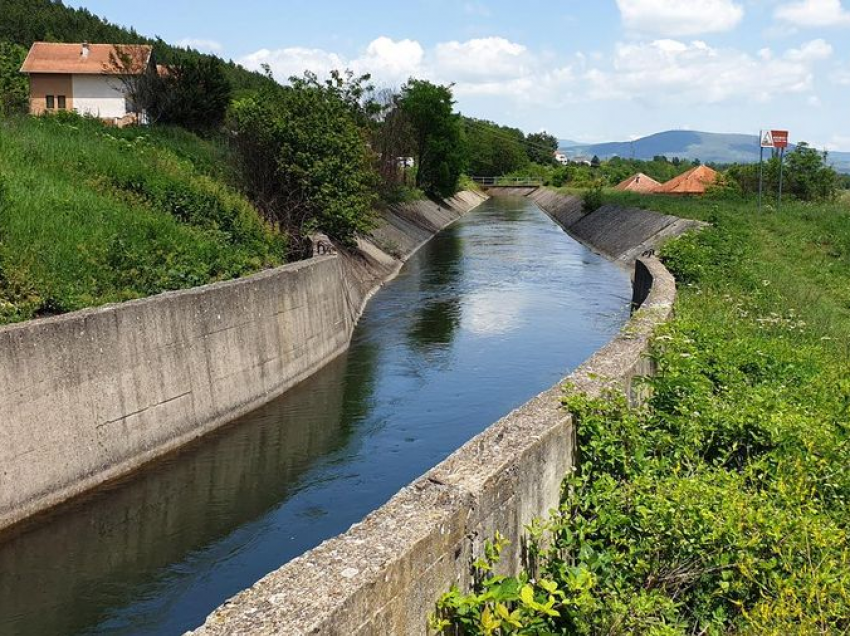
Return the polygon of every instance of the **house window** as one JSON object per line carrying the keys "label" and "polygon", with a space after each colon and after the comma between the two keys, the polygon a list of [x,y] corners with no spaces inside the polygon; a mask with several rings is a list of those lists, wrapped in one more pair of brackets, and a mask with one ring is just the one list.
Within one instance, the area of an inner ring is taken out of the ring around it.
{"label": "house window", "polygon": [[46,101],[46,107],[49,111],[55,108],[55,99],[54,95],[46,95],[45,99]]}
{"label": "house window", "polygon": [[66,108],[66,96],[64,95],[58,95],[57,98],[57,106],[59,110],[65,110]]}

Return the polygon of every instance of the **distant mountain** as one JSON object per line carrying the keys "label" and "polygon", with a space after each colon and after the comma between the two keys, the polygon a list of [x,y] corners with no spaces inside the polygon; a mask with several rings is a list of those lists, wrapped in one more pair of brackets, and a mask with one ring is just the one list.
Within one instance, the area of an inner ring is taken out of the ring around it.
{"label": "distant mountain", "polygon": [[581,142],[565,139],[559,139],[559,149],[564,149],[571,148],[577,146],[582,146]]}
{"label": "distant mountain", "polygon": [[[698,159],[706,163],[755,162],[759,157],[759,141],[757,135],[712,133],[706,132],[677,130],[658,133],[631,141],[594,144],[576,144],[566,145],[562,143],[561,148],[566,155],[572,157],[597,155],[604,160],[615,156],[647,160],[660,155],[685,159]],[[850,172],[850,152],[834,152],[829,155],[830,162],[841,172]]]}

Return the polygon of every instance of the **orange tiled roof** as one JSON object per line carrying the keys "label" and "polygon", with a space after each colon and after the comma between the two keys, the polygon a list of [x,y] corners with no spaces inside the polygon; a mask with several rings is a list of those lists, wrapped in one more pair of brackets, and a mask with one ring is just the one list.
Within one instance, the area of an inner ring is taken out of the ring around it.
{"label": "orange tiled roof", "polygon": [[642,193],[648,193],[653,192],[662,185],[657,181],[642,173],[638,173],[623,181],[615,187],[616,190],[625,191],[632,191]]}
{"label": "orange tiled roof", "polygon": [[696,167],[661,185],[656,191],[657,193],[670,194],[702,194],[706,192],[707,187],[715,183],[719,176],[718,172],[707,166],[702,165]]}
{"label": "orange tiled roof", "polygon": [[[26,73],[96,74],[120,75],[124,73],[112,63],[114,59],[120,59],[124,55],[128,57],[130,74],[141,74],[150,62],[152,47],[148,45],[78,44],[34,42],[21,68],[21,72]],[[86,47],[89,53],[84,53]]]}

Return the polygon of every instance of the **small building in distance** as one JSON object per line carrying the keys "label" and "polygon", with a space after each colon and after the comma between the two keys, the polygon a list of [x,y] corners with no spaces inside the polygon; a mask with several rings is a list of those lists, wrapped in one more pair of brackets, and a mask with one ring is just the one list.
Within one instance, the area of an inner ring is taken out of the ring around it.
{"label": "small building in distance", "polygon": [[645,194],[655,192],[661,185],[659,182],[642,173],[637,173],[618,184],[614,189],[621,191],[630,191]]}
{"label": "small building in distance", "polygon": [[36,115],[66,110],[72,110],[80,114],[96,117],[119,125],[143,119],[145,114],[137,112],[128,95],[128,78],[145,73],[153,64],[152,47],[148,45],[78,44],[36,42],[32,45],[20,71],[30,76],[30,113]]}
{"label": "small building in distance", "polygon": [[560,151],[554,151],[554,158],[557,163],[563,166],[569,165],[570,161],[568,157],[564,153]]}
{"label": "small building in distance", "polygon": [[660,194],[687,195],[700,195],[705,193],[707,188],[717,182],[719,177],[719,173],[708,166],[700,165],[689,170],[681,175],[666,182],[656,189],[653,193]]}

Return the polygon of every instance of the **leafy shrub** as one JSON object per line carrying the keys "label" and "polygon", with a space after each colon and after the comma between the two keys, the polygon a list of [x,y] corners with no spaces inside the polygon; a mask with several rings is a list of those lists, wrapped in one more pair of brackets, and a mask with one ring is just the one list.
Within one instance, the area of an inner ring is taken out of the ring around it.
{"label": "leafy shrub", "polygon": [[595,211],[603,205],[603,183],[597,180],[586,190],[582,193],[583,210],[586,214]]}
{"label": "leafy shrub", "polygon": [[26,76],[19,72],[20,68],[24,61],[27,52],[23,47],[0,40],[0,116],[7,116],[27,112],[29,100],[29,82]]}
{"label": "leafy shrub", "polygon": [[315,231],[321,231],[338,240],[351,242],[356,233],[368,231],[374,223],[372,207],[375,202],[375,175],[363,135],[349,105],[332,89],[318,85],[302,84],[297,86],[269,89],[259,97],[239,100],[233,105],[229,122],[238,170],[249,194],[268,218],[296,236],[305,236]]}
{"label": "leafy shrub", "polygon": [[[764,234],[767,221],[716,214],[714,228],[679,240],[664,251],[665,261],[681,283],[676,318],[658,333],[651,351],[659,374],[647,380],[650,398],[643,408],[631,409],[619,393],[598,399],[572,394],[564,400],[576,421],[579,454],[576,471],[565,478],[560,510],[529,528],[531,566],[514,578],[490,575],[497,553],[489,551],[475,567],[484,571],[469,595],[453,589],[441,599],[433,625],[447,634],[774,634],[845,633],[850,627],[850,521],[847,504],[850,493],[850,383],[846,378],[846,354],[800,318],[812,308],[788,309],[788,300],[763,277],[761,259],[771,244]],[[523,600],[516,591],[528,587],[532,596]],[[833,275],[846,282],[846,269]],[[800,241],[799,232],[786,240]]]}
{"label": "leafy shrub", "polygon": [[455,194],[464,166],[464,157],[460,116],[452,111],[454,104],[451,87],[436,85],[428,81],[411,79],[402,89],[399,104],[412,130],[417,163],[416,186],[431,195],[447,197]]}

